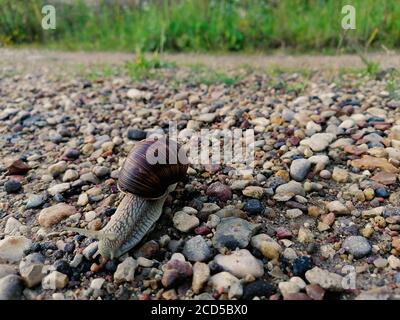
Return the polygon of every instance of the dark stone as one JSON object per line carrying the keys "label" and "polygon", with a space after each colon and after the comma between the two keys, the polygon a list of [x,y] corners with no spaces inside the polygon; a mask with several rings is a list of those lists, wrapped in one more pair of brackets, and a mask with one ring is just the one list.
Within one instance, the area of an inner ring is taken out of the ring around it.
{"label": "dark stone", "polygon": [[128,129],[127,135],[128,139],[133,140],[142,140],[146,138],[146,131],[143,130],[130,128],[131,129]]}
{"label": "dark stone", "polygon": [[309,254],[313,254],[317,252],[318,251],[318,247],[317,244],[313,243],[309,243],[306,248],[306,252]]}
{"label": "dark stone", "polygon": [[58,250],[54,252],[54,256],[56,259],[60,259],[63,258],[64,254],[64,251],[60,250]]}
{"label": "dark stone", "polygon": [[244,287],[242,299],[246,300],[250,300],[257,296],[258,297],[264,297],[268,298],[273,294],[276,292],[276,288],[264,280],[257,280],[249,284]]}
{"label": "dark stone", "polygon": [[4,185],[5,191],[10,194],[11,193],[15,193],[19,191],[22,187],[21,183],[15,180],[8,180]]}
{"label": "dark stone", "polygon": [[209,262],[208,265],[211,274],[215,274],[223,271],[222,267],[219,265],[213,260]]}
{"label": "dark stone", "polygon": [[396,216],[400,216],[400,207],[392,207],[386,206],[383,212],[383,216],[386,217]]}
{"label": "dark stone", "polygon": [[79,158],[80,153],[79,150],[72,148],[70,148],[66,150],[63,155],[63,158],[69,159],[73,160]]}
{"label": "dark stone", "polygon": [[20,277],[16,275],[12,274],[4,277],[0,279],[0,300],[20,300],[23,288]]}
{"label": "dark stone", "polygon": [[263,212],[264,208],[261,202],[257,199],[250,199],[245,203],[244,210],[250,214],[251,215],[255,215],[260,214]]}
{"label": "dark stone", "polygon": [[283,184],[285,184],[285,180],[280,177],[276,176],[274,176],[270,178],[267,180],[266,186],[269,188],[272,188],[274,190],[279,186]]}
{"label": "dark stone", "polygon": [[115,213],[116,209],[117,208],[106,208],[104,212],[104,214],[108,217],[110,217]]}
{"label": "dark stone", "polygon": [[105,265],[105,270],[111,273],[114,273],[116,270],[118,266],[118,261],[114,259],[112,260],[108,260],[106,264]]}
{"label": "dark stone", "polygon": [[385,198],[389,197],[390,194],[389,193],[386,188],[380,187],[375,190],[375,196]]}
{"label": "dark stone", "polygon": [[65,199],[63,195],[58,193],[53,196],[55,197],[53,197],[56,202],[65,202]]}
{"label": "dark stone", "polygon": [[71,242],[67,243],[66,243],[64,247],[64,251],[68,253],[73,253],[75,249],[75,244]]}
{"label": "dark stone", "polygon": [[41,244],[43,249],[46,250],[57,250],[57,246],[53,243],[51,242],[45,242]]}
{"label": "dark stone", "polygon": [[74,270],[78,275],[83,274],[89,271],[91,271],[90,270],[92,263],[92,262],[84,258],[82,261]]}
{"label": "dark stone", "polygon": [[309,270],[313,267],[313,263],[311,258],[306,256],[302,256],[295,259],[292,264],[292,271],[294,276],[304,276],[305,272]]}
{"label": "dark stone", "polygon": [[38,252],[42,251],[42,245],[39,243],[33,243],[31,247],[31,251],[34,252]]}
{"label": "dark stone", "polygon": [[71,276],[73,273],[72,269],[67,261],[63,260],[59,260],[55,262],[53,266],[55,267],[56,271],[60,272],[69,276]]}
{"label": "dark stone", "polygon": [[225,247],[232,250],[236,248],[245,248],[249,243],[251,237],[259,226],[250,223],[243,219],[234,217],[230,217],[228,218],[224,218],[221,222],[217,227],[215,234],[213,238],[213,244],[215,248],[221,248]]}
{"label": "dark stone", "polygon": [[73,239],[78,242],[81,242],[85,237],[82,235],[75,235]]}
{"label": "dark stone", "polygon": [[343,107],[348,105],[355,106],[361,106],[360,100],[359,102],[357,99],[346,99],[346,100],[339,103],[339,107],[343,108]]}

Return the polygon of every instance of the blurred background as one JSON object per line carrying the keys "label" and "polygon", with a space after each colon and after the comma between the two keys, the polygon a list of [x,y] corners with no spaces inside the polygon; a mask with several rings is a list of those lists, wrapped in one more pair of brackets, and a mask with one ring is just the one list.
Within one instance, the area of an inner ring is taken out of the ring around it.
{"label": "blurred background", "polygon": [[[400,0],[354,0],[350,1],[332,0],[166,0],[87,0],[0,0],[0,43],[1,47],[24,46],[35,46],[68,50],[80,50],[164,52],[239,52],[250,53],[282,50],[298,53],[321,53],[330,54],[355,52],[358,48],[376,50],[392,50],[400,47]],[[44,4],[52,4],[56,7],[57,30],[43,30],[41,26],[42,15],[41,9]],[[341,26],[342,15],[341,10],[346,3],[356,7],[356,30],[343,30]]]}

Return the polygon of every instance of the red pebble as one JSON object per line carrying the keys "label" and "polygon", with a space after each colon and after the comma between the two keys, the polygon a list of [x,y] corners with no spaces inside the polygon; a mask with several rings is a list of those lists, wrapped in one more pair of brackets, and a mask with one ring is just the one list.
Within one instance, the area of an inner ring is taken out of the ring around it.
{"label": "red pebble", "polygon": [[293,235],[290,230],[287,229],[282,227],[280,227],[276,229],[276,235],[278,239],[287,239],[292,238]]}
{"label": "red pebble", "polygon": [[138,296],[139,300],[150,300],[150,296],[147,294],[141,294]]}
{"label": "red pebble", "polygon": [[194,232],[198,235],[206,235],[210,233],[212,231],[206,226],[202,226],[195,228]]}
{"label": "red pebble", "polygon": [[300,139],[298,137],[292,136],[294,137],[291,137],[287,140],[294,146],[295,146],[299,145]]}

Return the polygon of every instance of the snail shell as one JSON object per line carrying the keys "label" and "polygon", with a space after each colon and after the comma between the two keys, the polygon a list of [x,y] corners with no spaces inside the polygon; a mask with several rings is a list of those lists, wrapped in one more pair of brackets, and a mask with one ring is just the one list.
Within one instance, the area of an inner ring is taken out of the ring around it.
{"label": "snail shell", "polygon": [[185,180],[188,167],[188,160],[184,151],[175,140],[163,138],[157,139],[146,139],[136,144],[129,154],[124,162],[119,175],[118,184],[119,189],[123,192],[130,193],[148,199],[156,199],[163,196],[167,192],[170,185]]}

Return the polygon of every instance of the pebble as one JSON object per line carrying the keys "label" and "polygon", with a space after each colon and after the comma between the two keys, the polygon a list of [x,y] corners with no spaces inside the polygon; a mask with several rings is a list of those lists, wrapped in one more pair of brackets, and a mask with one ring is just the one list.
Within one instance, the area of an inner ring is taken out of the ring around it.
{"label": "pebble", "polygon": [[336,214],[343,215],[349,214],[350,212],[349,210],[344,204],[337,200],[328,202],[326,206],[330,213],[331,212],[332,212]]}
{"label": "pebble", "polygon": [[145,139],[147,135],[146,131],[138,129],[130,128],[129,130],[128,128],[127,135],[128,139],[133,140],[139,141]]}
{"label": "pebble", "polygon": [[[276,191],[276,195],[282,194],[285,195],[291,195],[292,197],[295,195],[305,196],[305,192],[303,187],[301,183],[295,181],[291,181],[289,182],[281,185],[277,187]],[[286,201],[288,200],[283,200]]]}
{"label": "pebble", "polygon": [[327,180],[331,178],[331,172],[327,170],[321,170],[319,176],[320,174],[320,177]]}
{"label": "pebble", "polygon": [[69,148],[64,152],[63,157],[68,159],[69,160],[74,160],[78,158],[79,158],[80,153],[79,150],[78,150],[74,148]]}
{"label": "pebble", "polygon": [[311,162],[309,160],[305,159],[297,159],[292,161],[290,168],[290,176],[295,180],[300,182],[304,180],[306,177],[309,171],[311,166]]}
{"label": "pebble", "polygon": [[0,281],[0,300],[20,300],[21,298],[23,288],[21,280],[17,275],[12,274],[1,278]]}
{"label": "pebble", "polygon": [[247,186],[242,192],[245,196],[258,199],[262,198],[263,194],[264,194],[264,190],[262,187],[254,186]]}
{"label": "pebble", "polygon": [[231,199],[232,197],[232,193],[231,189],[227,186],[219,182],[213,182],[207,189],[206,194],[211,197],[215,197],[219,200],[225,202]]}
{"label": "pebble", "polygon": [[137,260],[137,262],[138,266],[147,267],[152,267],[154,263],[153,262],[153,261],[144,257],[139,257]]}
{"label": "pebble", "polygon": [[214,261],[224,270],[230,273],[239,278],[243,278],[250,275],[256,278],[263,276],[264,272],[262,262],[254,257],[248,250],[244,249],[234,251],[228,255],[219,254],[215,256]]}
{"label": "pebble", "polygon": [[304,243],[310,243],[314,241],[314,235],[311,230],[302,226],[301,226],[298,233],[298,237],[297,238],[299,242]]}
{"label": "pebble", "polygon": [[136,260],[131,257],[127,257],[123,262],[118,265],[117,269],[114,274],[114,280],[117,284],[119,283],[126,282],[130,282],[134,281],[135,275],[135,271],[137,267],[137,263]]}
{"label": "pebble", "polygon": [[62,181],[65,182],[71,182],[77,180],[79,177],[79,173],[75,170],[71,169],[67,169],[69,170],[66,170],[63,176]]}
{"label": "pebble", "polygon": [[179,284],[183,281],[193,276],[193,272],[191,264],[185,261],[174,259],[171,256],[171,260],[166,263],[163,268],[164,272],[161,281],[162,285],[167,288],[172,288]]}
{"label": "pebble", "polygon": [[282,248],[276,241],[266,234],[259,234],[251,238],[251,245],[255,248],[259,250],[263,255],[265,257],[271,260],[277,260],[282,252]]}
{"label": "pebble", "polygon": [[19,233],[19,231],[22,226],[22,225],[18,220],[13,217],[9,217],[11,218],[8,218],[4,229],[4,233],[7,235],[18,235]]}
{"label": "pebble", "polygon": [[309,138],[301,141],[300,144],[309,146],[313,151],[318,152],[325,150],[329,145],[335,139],[335,135],[331,133],[316,133]]}
{"label": "pebble", "polygon": [[91,260],[93,256],[96,252],[98,248],[98,242],[91,242],[82,252],[83,256],[88,260]]}
{"label": "pebble", "polygon": [[68,283],[68,276],[62,273],[57,271],[53,271],[42,279],[42,288],[46,290],[47,289],[53,290],[60,289],[64,288]]}
{"label": "pebble", "polygon": [[288,248],[284,249],[284,250],[282,254],[283,257],[288,260],[291,261],[297,258],[297,254],[295,250],[291,248]]}
{"label": "pebble", "polygon": [[92,172],[87,172],[89,173],[82,174],[80,177],[81,180],[87,183],[92,184],[99,184],[100,181],[98,179]]}
{"label": "pebble", "polygon": [[180,230],[179,231],[187,233],[199,225],[200,222],[198,218],[183,211],[179,211],[174,214],[173,219],[173,223],[176,229]]}
{"label": "pebble", "polygon": [[264,208],[261,202],[257,199],[251,199],[247,201],[246,202],[244,206],[244,210],[251,215],[255,215],[262,214],[262,213],[264,210]]}
{"label": "pebble", "polygon": [[388,264],[388,260],[381,257],[378,258],[373,261],[374,266],[381,269],[385,268]]}
{"label": "pebble", "polygon": [[335,273],[330,272],[322,269],[318,267],[314,267],[306,272],[305,276],[307,280],[310,284],[318,285],[322,288],[326,290],[335,291],[342,291],[343,289],[342,285],[343,277]]}
{"label": "pebble", "polygon": [[62,183],[54,185],[46,190],[48,191],[50,195],[54,196],[58,194],[60,194],[70,189],[70,183]]}
{"label": "pebble", "polygon": [[26,204],[26,208],[29,209],[37,208],[41,206],[43,204],[45,200],[44,196],[40,195],[33,195],[29,197]]}
{"label": "pebble", "polygon": [[109,175],[110,173],[110,169],[108,167],[102,166],[97,166],[93,167],[93,172],[98,178],[102,178]]}
{"label": "pebble", "polygon": [[43,271],[44,265],[44,257],[37,253],[32,255],[39,255],[42,258],[36,259],[38,258],[32,258],[31,255],[27,256],[24,260],[22,260],[19,266],[19,272],[26,286],[30,288],[34,287],[40,284],[45,275]]}
{"label": "pebble", "polygon": [[378,183],[386,185],[391,185],[397,182],[397,175],[393,173],[382,171],[384,172],[379,172],[372,177],[371,176],[371,180],[375,181]]}
{"label": "pebble", "polygon": [[375,190],[375,196],[384,198],[388,198],[390,194],[389,193],[386,188],[380,187]]}
{"label": "pebble", "polygon": [[229,249],[233,250],[237,248],[243,248],[247,247],[254,232],[258,229],[259,225],[255,225],[250,223],[243,219],[239,218],[232,217],[228,217],[221,220],[217,228],[213,238],[213,244],[215,248],[220,249],[225,247]]}
{"label": "pebble", "polygon": [[210,277],[209,281],[208,282],[208,286],[215,290],[215,291],[223,293],[223,292],[228,293],[230,288],[236,284],[239,283],[240,280],[230,273],[225,271],[222,271]]}
{"label": "pebble", "polygon": [[196,262],[193,266],[193,274],[192,285],[192,289],[195,294],[199,294],[207,282],[210,276],[210,270],[207,264],[200,262]]}
{"label": "pebble", "polygon": [[85,193],[81,193],[83,194],[80,194],[77,201],[77,205],[80,206],[86,206],[88,204],[89,200],[89,198],[87,194]]}
{"label": "pebble", "polygon": [[16,193],[21,190],[22,186],[22,185],[19,181],[13,180],[11,179],[4,184],[4,188],[6,192],[10,194],[12,193]]}
{"label": "pebble", "polygon": [[337,182],[340,183],[345,183],[348,181],[349,175],[348,171],[344,169],[342,169],[338,167],[334,167],[332,174],[332,179]]}
{"label": "pebble", "polygon": [[32,241],[24,236],[9,236],[0,241],[0,263],[11,262],[11,263],[20,261],[24,255],[25,250],[27,250],[31,247]]}
{"label": "pebble", "polygon": [[250,300],[254,298],[255,297],[260,297],[258,298],[264,297],[269,298],[276,290],[270,283],[265,280],[258,279],[258,280],[248,284],[244,287],[242,298],[246,300]]}
{"label": "pebble", "polygon": [[354,258],[359,259],[364,257],[370,253],[372,249],[371,245],[370,244],[366,238],[361,236],[350,236],[343,241],[342,248],[354,256]]}
{"label": "pebble", "polygon": [[60,174],[65,172],[67,168],[67,162],[65,161],[60,161],[55,164],[49,166],[48,169],[49,173],[53,175],[54,176],[56,176]]}
{"label": "pebble", "polygon": [[28,164],[27,164],[23,161],[20,159],[7,159],[4,161],[9,175],[24,175],[31,169]]}
{"label": "pebble", "polygon": [[400,269],[400,259],[396,257],[393,255],[392,255],[388,257],[387,261],[391,269],[398,270]]}
{"label": "pebble", "polygon": [[299,217],[304,214],[303,213],[300,209],[294,208],[296,209],[292,209],[286,210],[286,217],[288,217],[290,219],[294,219]]}
{"label": "pebble", "polygon": [[294,283],[289,281],[285,281],[287,282],[280,282],[278,285],[280,291],[283,297],[286,298],[291,294],[297,293],[300,292],[300,289],[297,284]]}
{"label": "pebble", "polygon": [[209,246],[201,235],[198,235],[188,240],[185,244],[182,252],[186,258],[190,261],[205,261],[211,258],[211,250]]}
{"label": "pebble", "polygon": [[57,224],[63,220],[75,214],[76,210],[74,206],[68,205],[64,203],[59,203],[57,204],[47,208],[42,209],[38,217],[38,221],[41,226],[46,227],[46,228]]}
{"label": "pebble", "polygon": [[306,292],[309,297],[314,300],[323,300],[325,294],[325,290],[320,286],[316,284],[311,284],[306,286]]}
{"label": "pebble", "polygon": [[96,290],[100,290],[102,288],[105,281],[105,279],[103,278],[96,278],[91,281],[90,288]]}
{"label": "pebble", "polygon": [[213,122],[217,115],[214,113],[204,113],[197,117],[198,122],[199,121],[209,123]]}
{"label": "pebble", "polygon": [[306,256],[301,256],[295,258],[292,263],[292,269],[293,275],[298,276],[304,276],[305,272],[312,268],[313,267],[313,263],[311,258]]}

